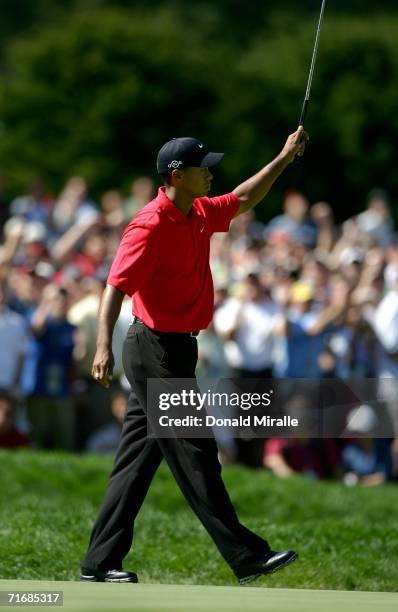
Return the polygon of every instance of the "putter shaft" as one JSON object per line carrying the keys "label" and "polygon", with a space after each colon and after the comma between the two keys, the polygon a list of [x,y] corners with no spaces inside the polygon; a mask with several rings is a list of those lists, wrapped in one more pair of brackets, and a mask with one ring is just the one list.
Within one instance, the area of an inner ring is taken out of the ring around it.
{"label": "putter shaft", "polygon": [[310,95],[313,76],[319,41],[321,26],[323,18],[324,11],[326,0],[322,0],[321,10],[316,33],[314,46],[310,68],[309,73],[306,92],[304,100],[300,117],[299,125],[304,126],[304,124],[307,112]]}

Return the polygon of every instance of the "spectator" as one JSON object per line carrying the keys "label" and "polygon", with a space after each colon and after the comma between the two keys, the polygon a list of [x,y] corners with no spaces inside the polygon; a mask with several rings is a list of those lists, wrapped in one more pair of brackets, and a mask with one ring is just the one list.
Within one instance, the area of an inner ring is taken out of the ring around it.
{"label": "spectator", "polygon": [[225,357],[224,344],[222,340],[216,333],[212,323],[203,333],[198,336],[198,363],[196,371],[198,378],[204,378],[209,377],[214,379],[227,377],[231,374]]}
{"label": "spectator", "polygon": [[76,254],[71,258],[70,263],[75,266],[80,273],[82,277],[93,277],[101,266],[102,266],[108,254],[107,241],[107,231],[103,228],[95,227],[97,228],[91,228],[89,232],[85,237],[81,249],[81,254]]}
{"label": "spectator", "polygon": [[[338,378],[347,379],[353,376],[362,377],[376,377],[376,354],[375,337],[367,323],[362,319],[360,307],[355,303],[351,303],[346,312],[344,318],[340,326],[335,326],[329,335],[328,342],[328,347],[333,355],[335,362],[335,374]],[[353,293],[352,299],[371,297],[369,292],[361,295],[357,294],[357,298]]]}
{"label": "spectator", "polygon": [[325,335],[330,326],[343,316],[348,303],[348,286],[342,279],[336,278],[331,285],[330,305],[321,306],[314,303],[314,291],[310,286],[302,281],[296,282],[291,288],[287,311],[275,330],[286,338],[285,347],[285,357],[279,368],[280,376],[291,378],[319,378],[323,375],[319,357],[326,347]]}
{"label": "spectator", "polygon": [[397,329],[398,323],[398,281],[397,279],[394,289],[386,293],[376,308],[372,307],[369,308],[363,313],[367,320],[373,328],[379,342],[377,360],[377,375],[379,379],[378,399],[386,404],[389,411],[391,420],[394,426],[395,437],[398,437],[398,408],[397,404],[398,382],[398,333]]}
{"label": "spectator", "polygon": [[269,469],[277,476],[284,478],[297,474],[302,474],[314,479],[335,477],[337,475],[340,457],[338,448],[335,440],[331,439],[310,439],[290,438],[286,439],[278,438],[271,438],[265,441],[264,450],[264,466]]}
{"label": "spectator", "polygon": [[33,352],[29,355],[24,377],[25,391],[29,393],[28,402],[28,415],[32,428],[32,436],[35,446],[41,448],[55,448],[69,450],[73,450],[75,446],[75,415],[72,397],[71,377],[73,362],[73,352],[75,344],[75,327],[68,322],[66,317],[68,309],[68,296],[66,291],[50,284],[44,290],[41,302],[31,317],[31,324],[35,339]]}
{"label": "spectator", "polygon": [[129,394],[123,391],[118,391],[113,394],[111,402],[111,412],[113,416],[113,421],[93,433],[89,438],[86,445],[86,451],[113,455],[116,451],[118,446],[128,400]]}
{"label": "spectator", "polygon": [[381,369],[380,374],[381,377],[391,376],[398,378],[398,365],[396,357],[398,353],[398,280],[393,290],[388,292],[380,302],[372,314],[368,310],[368,316],[373,324],[373,327],[378,338],[382,349],[380,364]]}
{"label": "spectator", "polygon": [[11,394],[4,389],[0,389],[0,448],[15,449],[15,448],[26,447],[30,445],[30,439],[16,428],[14,420],[14,402]]}
{"label": "spectator", "polygon": [[385,289],[388,291],[394,289],[396,284],[398,280],[398,244],[395,243],[387,250],[386,255],[386,264],[383,275],[384,279]]}
{"label": "spectator", "polygon": [[286,195],[283,203],[284,209],[284,214],[276,217],[266,226],[266,238],[271,238],[274,232],[283,235],[287,235],[291,240],[312,246],[316,245],[317,232],[315,224],[308,216],[309,204],[307,199],[301,194],[295,191],[289,191]]}
{"label": "spectator", "polygon": [[99,212],[94,201],[88,198],[87,193],[87,185],[84,178],[77,176],[69,179],[55,206],[52,217],[52,222],[54,226],[55,232],[58,237],[65,233],[69,229],[75,225],[82,226],[88,225],[94,221],[99,219]]}
{"label": "spectator", "polygon": [[42,222],[36,221],[32,221],[26,222],[16,217],[13,217],[6,222],[4,229],[5,238],[4,243],[0,249],[0,264],[13,264],[22,267],[33,267],[40,260],[48,260],[49,257],[46,245],[47,237],[47,227]]}
{"label": "spectator", "polygon": [[374,189],[369,193],[367,210],[358,215],[358,224],[360,229],[371,237],[376,244],[384,248],[389,247],[392,242],[394,227],[393,221],[391,215],[389,198],[387,193],[381,189]]}
{"label": "spectator", "polygon": [[22,220],[12,217],[5,222],[3,230],[4,239],[0,247],[0,265],[9,265],[14,260],[22,239],[25,224]]}
{"label": "spectator", "polygon": [[55,272],[53,266],[47,262],[43,262],[39,261],[33,268],[23,268],[15,267],[10,271],[9,280],[11,295],[9,303],[11,309],[22,315],[26,318],[36,309],[41,299],[44,288],[48,285]]}
{"label": "spectator", "polygon": [[[91,368],[96,349],[96,334],[99,304],[104,285],[98,278],[85,278],[81,284],[83,291],[83,296],[69,309],[68,320],[77,327],[79,343],[74,352],[76,379],[74,394],[77,410],[78,437],[77,442],[79,448],[83,448],[92,431],[105,425],[109,418],[109,404],[111,400],[112,389],[107,389],[97,384],[91,376]],[[123,372],[122,363],[122,345],[132,316],[130,298],[126,297],[123,302],[121,312],[116,325],[113,338],[113,352],[115,359],[115,366],[113,372],[114,381],[117,382]]]}
{"label": "spectator", "polygon": [[131,186],[131,196],[125,200],[123,207],[124,209],[125,220],[130,221],[138,211],[152,199],[154,191],[154,183],[149,177],[143,176],[134,180]]}
{"label": "spectator", "polygon": [[310,210],[310,216],[317,229],[317,242],[316,246],[318,251],[322,253],[327,253],[331,251],[337,239],[337,229],[334,223],[333,211],[330,205],[326,202],[318,202],[312,206]]}
{"label": "spectator", "polygon": [[[79,346],[79,352],[75,352],[75,357],[78,361],[80,366],[79,371],[85,376],[91,378],[91,367],[96,348],[96,329],[100,300],[103,289],[103,284],[98,279],[85,280],[86,294],[72,306],[69,312],[69,319],[79,330],[79,335],[81,342]],[[114,333],[113,352],[115,357],[114,378],[121,376],[123,372],[122,361],[122,353],[121,349],[132,315],[131,300],[127,295],[122,304],[121,312],[115,327]]]}
{"label": "spectator", "polygon": [[26,323],[22,316],[11,310],[8,305],[9,297],[9,292],[7,280],[0,278],[0,344],[1,348],[0,355],[0,386],[7,391],[17,393],[21,392],[21,379],[25,358],[28,350],[29,342],[29,335]]}
{"label": "spectator", "polygon": [[347,431],[358,437],[347,440],[343,448],[342,455],[343,466],[346,471],[344,481],[349,487],[358,483],[369,486],[379,485],[390,479],[392,475],[392,455],[391,446],[392,440],[387,438],[374,438],[368,437],[377,426],[377,412],[369,405],[364,404],[350,412],[347,418]]}
{"label": "spectator", "polygon": [[248,378],[265,377],[272,377],[273,358],[274,330],[277,318],[278,309],[274,302],[266,295],[256,274],[249,274],[243,284],[241,297],[230,297],[217,309],[214,319],[215,330],[225,339],[225,353],[228,364],[233,370],[235,376]]}
{"label": "spectator", "polygon": [[[335,222],[331,205],[326,202],[317,202],[312,207],[302,194],[290,190],[285,197],[283,214],[271,220],[265,229],[251,211],[233,221],[229,234],[215,234],[211,244],[211,264],[215,285],[215,327],[202,332],[198,339],[200,376],[228,377],[232,372],[240,376],[276,376],[312,378],[338,377],[349,381],[353,376],[378,378],[372,398],[389,413],[395,436],[387,452],[392,452],[391,475],[398,474],[398,414],[396,398],[398,393],[398,347],[395,330],[398,319],[398,254],[388,196],[380,190],[370,193],[367,209],[337,226]],[[152,197],[152,179],[142,177],[133,182],[131,198],[123,202],[118,190],[107,191],[101,198],[101,212],[88,195],[88,188],[83,177],[71,177],[55,204],[39,183],[33,185],[28,194],[15,199],[1,219],[5,222],[0,247],[0,277],[8,280],[0,291],[0,340],[3,344],[0,385],[30,394],[28,404],[34,427],[36,445],[83,449],[93,431],[107,425],[112,390],[100,387],[91,379],[91,363],[95,347],[95,331],[99,302],[111,257],[117,249],[124,224]],[[131,300],[125,300],[115,335],[115,379],[119,378],[121,344],[131,316]],[[229,457],[249,457],[255,442],[246,442],[244,454],[223,438],[222,443]],[[308,440],[298,443],[298,454],[319,456],[328,452]],[[383,443],[370,437],[370,443],[356,442],[355,452],[379,453]],[[323,467],[300,467],[306,471],[319,475],[333,472]],[[359,482],[378,473],[356,472]],[[282,455],[297,453],[288,443]],[[29,332],[30,321],[37,332],[34,337]],[[262,462],[262,446],[255,465]],[[316,399],[308,397],[311,405],[316,407]]]}
{"label": "spectator", "polygon": [[104,193],[101,199],[101,206],[104,217],[105,225],[110,228],[116,228],[121,230],[125,223],[125,218],[123,208],[123,201],[120,193],[116,190],[111,190]]}
{"label": "spectator", "polygon": [[21,218],[28,222],[38,222],[46,225],[54,205],[54,200],[52,197],[45,194],[45,187],[43,182],[40,178],[36,178],[29,187],[26,195],[19,196],[12,201],[10,205],[10,211],[11,215]]}

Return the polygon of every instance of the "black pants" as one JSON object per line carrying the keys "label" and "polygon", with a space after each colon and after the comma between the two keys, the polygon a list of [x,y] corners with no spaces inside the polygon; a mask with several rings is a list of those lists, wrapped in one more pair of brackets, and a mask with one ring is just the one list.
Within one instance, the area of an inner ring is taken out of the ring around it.
{"label": "black pants", "polygon": [[221,554],[233,569],[270,550],[267,542],[240,524],[222,480],[215,439],[156,439],[147,437],[146,395],[146,378],[164,378],[167,385],[167,378],[194,378],[197,359],[197,339],[185,334],[168,334],[156,332],[139,323],[135,323],[129,329],[123,350],[123,366],[133,391],[130,397],[118,449],[105,496],[92,532],[88,550],[82,564],[86,568],[103,570],[122,567],[122,561],[132,546],[134,521],[143,502],[153,477],[164,456],[172,473],[188,502],[214,541]]}

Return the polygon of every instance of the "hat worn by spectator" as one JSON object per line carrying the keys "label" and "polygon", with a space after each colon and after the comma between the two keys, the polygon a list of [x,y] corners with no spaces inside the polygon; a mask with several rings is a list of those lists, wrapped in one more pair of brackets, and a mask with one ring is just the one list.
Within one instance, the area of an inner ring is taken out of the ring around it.
{"label": "hat worn by spectator", "polygon": [[269,235],[268,240],[268,244],[271,245],[285,245],[291,242],[292,240],[291,236],[287,233],[280,230],[273,230]]}
{"label": "hat worn by spectator", "polygon": [[290,299],[294,302],[307,302],[313,299],[314,293],[312,288],[308,284],[301,281],[298,281],[292,285],[290,292]]}
{"label": "hat worn by spectator", "polygon": [[33,221],[27,223],[24,228],[23,241],[24,244],[28,244],[38,242],[44,242],[45,238],[46,238],[47,232],[46,226],[42,223],[38,221]]}
{"label": "hat worn by spectator", "polygon": [[46,261],[39,261],[32,267],[26,267],[25,272],[34,277],[49,281],[53,277],[55,273],[55,269],[53,265]]}
{"label": "hat worn by spectator", "polygon": [[211,167],[220,162],[224,155],[224,153],[209,152],[206,146],[200,140],[189,137],[183,137],[179,138],[174,138],[163,145],[158,154],[157,161],[157,170],[159,174],[169,173],[174,169],[180,169],[188,167]]}

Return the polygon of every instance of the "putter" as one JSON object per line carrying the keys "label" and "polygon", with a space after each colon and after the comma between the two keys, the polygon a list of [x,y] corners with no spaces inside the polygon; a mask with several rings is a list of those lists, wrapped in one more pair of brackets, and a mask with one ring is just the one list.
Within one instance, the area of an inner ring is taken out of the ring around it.
{"label": "putter", "polygon": [[299,122],[299,126],[304,126],[308,108],[312,83],[315,64],[318,49],[320,33],[324,12],[326,0],[322,0],[321,9],[316,32],[315,40],[310,67],[308,78],[306,91]]}

